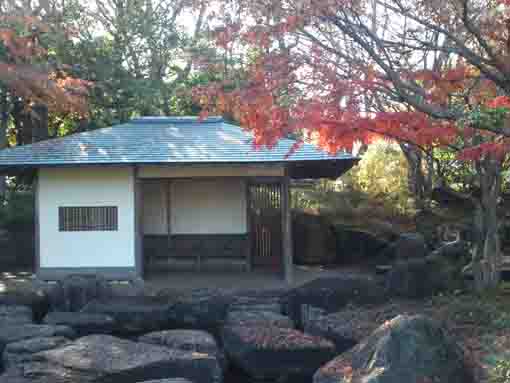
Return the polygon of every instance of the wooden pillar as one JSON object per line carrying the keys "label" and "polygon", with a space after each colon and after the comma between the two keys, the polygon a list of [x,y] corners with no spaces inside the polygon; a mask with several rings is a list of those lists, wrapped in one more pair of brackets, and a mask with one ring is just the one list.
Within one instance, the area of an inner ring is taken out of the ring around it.
{"label": "wooden pillar", "polygon": [[40,275],[39,274],[41,262],[40,257],[40,205],[39,196],[40,192],[39,179],[39,175],[40,171],[38,169],[33,182],[34,206],[34,239],[35,249],[34,268],[36,276]]}
{"label": "wooden pillar", "polygon": [[288,284],[292,284],[293,280],[293,252],[292,229],[292,224],[290,200],[290,195],[289,178],[286,172],[281,184],[281,188],[282,230],[282,245],[283,263],[284,279]]}
{"label": "wooden pillar", "polygon": [[143,213],[142,180],[138,176],[138,169],[136,166],[133,168],[134,196],[134,219],[135,241],[135,259],[136,273],[138,278],[143,278],[144,272],[143,242]]}

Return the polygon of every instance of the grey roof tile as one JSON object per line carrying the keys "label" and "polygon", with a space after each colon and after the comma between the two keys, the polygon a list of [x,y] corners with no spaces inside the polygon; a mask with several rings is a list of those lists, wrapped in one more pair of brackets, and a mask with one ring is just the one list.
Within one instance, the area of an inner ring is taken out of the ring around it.
{"label": "grey roof tile", "polygon": [[273,148],[254,149],[251,134],[216,117],[209,118],[201,122],[193,117],[150,117],[134,119],[127,123],[111,127],[72,135],[8,149],[0,150],[0,166],[32,166],[86,164],[125,164],[176,163],[256,163],[354,159],[352,155],[343,152],[333,156],[318,149],[310,144],[304,144],[292,154],[287,154],[296,141],[289,139],[283,139]]}

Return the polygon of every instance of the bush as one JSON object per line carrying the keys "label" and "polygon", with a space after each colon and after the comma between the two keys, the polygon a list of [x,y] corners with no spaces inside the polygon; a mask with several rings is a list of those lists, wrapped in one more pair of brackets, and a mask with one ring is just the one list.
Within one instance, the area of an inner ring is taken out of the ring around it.
{"label": "bush", "polygon": [[510,359],[502,359],[497,361],[494,367],[491,372],[490,383],[510,383]]}
{"label": "bush", "polygon": [[10,192],[5,201],[0,207],[0,228],[13,232],[20,232],[32,230],[34,225],[34,210],[33,193],[24,191],[22,192]]}

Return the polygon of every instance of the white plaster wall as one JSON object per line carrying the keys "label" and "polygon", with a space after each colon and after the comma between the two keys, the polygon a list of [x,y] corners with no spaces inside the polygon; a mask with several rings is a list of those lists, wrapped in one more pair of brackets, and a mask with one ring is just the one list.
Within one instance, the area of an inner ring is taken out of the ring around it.
{"label": "white plaster wall", "polygon": [[[40,169],[39,174],[39,193],[40,263],[40,267],[63,268],[96,267],[135,267],[134,188],[134,180],[132,168],[77,167],[75,168],[56,168]],[[58,208],[67,206],[118,206],[118,231],[64,232],[59,232],[58,217]]]}
{"label": "white plaster wall", "polygon": [[214,180],[172,180],[170,194],[171,230],[172,234],[239,234],[246,233],[246,185],[244,181],[239,179],[222,179]]}

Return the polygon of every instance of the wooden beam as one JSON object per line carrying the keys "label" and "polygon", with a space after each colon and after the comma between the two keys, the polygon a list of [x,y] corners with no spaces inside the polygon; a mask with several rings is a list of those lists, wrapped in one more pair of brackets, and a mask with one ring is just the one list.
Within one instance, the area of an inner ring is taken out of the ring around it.
{"label": "wooden beam", "polygon": [[282,229],[282,244],[283,264],[284,278],[287,284],[292,284],[293,280],[293,252],[292,229],[292,222],[290,200],[290,189],[289,185],[290,181],[287,171],[285,177],[282,178],[281,189]]}

